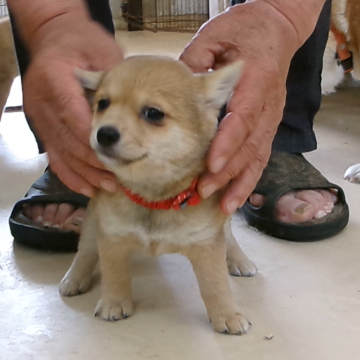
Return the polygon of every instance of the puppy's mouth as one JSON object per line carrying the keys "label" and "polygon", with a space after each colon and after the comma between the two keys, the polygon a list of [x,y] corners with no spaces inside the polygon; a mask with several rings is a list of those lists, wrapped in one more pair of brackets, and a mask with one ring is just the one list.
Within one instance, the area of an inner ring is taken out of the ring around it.
{"label": "puppy's mouth", "polygon": [[142,160],[148,155],[144,154],[134,158],[130,158],[122,156],[116,151],[114,149],[100,148],[100,147],[97,149],[97,153],[108,158],[116,161],[121,164],[125,165],[129,165]]}

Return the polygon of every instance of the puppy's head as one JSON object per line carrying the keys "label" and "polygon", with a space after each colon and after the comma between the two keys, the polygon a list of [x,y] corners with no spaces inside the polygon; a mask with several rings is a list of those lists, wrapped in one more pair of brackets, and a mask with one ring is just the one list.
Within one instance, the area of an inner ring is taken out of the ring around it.
{"label": "puppy's head", "polygon": [[152,56],[138,56],[128,58],[107,73],[96,73],[79,70],[78,75],[84,86],[96,91],[93,98],[93,107],[94,113],[90,143],[99,158],[109,170],[113,171],[124,184],[130,181],[137,183],[154,181],[159,185],[180,179],[190,174],[196,175],[204,170],[204,159],[210,143],[216,131],[218,111],[226,102],[239,80],[242,64],[239,62],[219,70],[202,75],[194,75],[181,61]]}

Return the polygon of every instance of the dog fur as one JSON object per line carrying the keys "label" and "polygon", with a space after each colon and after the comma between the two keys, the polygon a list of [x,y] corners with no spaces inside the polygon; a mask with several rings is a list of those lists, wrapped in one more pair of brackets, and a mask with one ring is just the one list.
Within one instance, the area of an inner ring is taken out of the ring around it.
{"label": "dog fur", "polygon": [[[339,32],[345,35],[347,42],[348,49],[352,52],[353,62],[353,71],[350,73],[355,80],[360,80],[360,2],[357,0],[332,0],[332,23]],[[325,52],[324,59],[324,64],[322,76],[323,80],[322,79],[323,94],[328,94],[336,91],[336,87],[344,80],[344,74],[342,68],[337,66],[337,62],[335,58],[336,48],[336,41],[331,31]],[[344,179],[354,183],[360,183],[360,164],[356,164],[349,167],[344,174]]]}
{"label": "dog fur", "polygon": [[[236,85],[240,76],[242,63],[236,63],[222,69],[203,75],[195,75],[181,62],[167,58],[148,56],[129,57],[107,74],[78,71],[78,75],[87,88],[97,89],[94,98],[94,112],[91,145],[104,165],[116,175],[120,183],[133,193],[139,194],[148,201],[156,201],[171,198],[188,188],[193,180],[205,170],[205,159],[208,148],[217,128],[217,115]],[[242,334],[248,331],[250,324],[239,310],[229,286],[228,272],[236,276],[253,276],[257,270],[253,262],[246,257],[233,236],[230,225],[231,220],[221,212],[219,204],[221,192],[217,192],[196,206],[188,206],[180,210],[154,210],[136,204],[121,191],[113,195],[101,189],[90,202],[82,230],[78,252],[72,265],[60,284],[60,293],[64,296],[78,295],[89,290],[91,277],[99,256],[102,279],[102,296],[95,310],[96,315],[109,322],[129,317],[133,311],[131,296],[131,254],[140,250],[152,255],[180,253],[190,260],[199,284],[200,291],[213,327],[216,331],[232,334]],[[98,130],[104,126],[111,126],[119,131],[121,138],[111,149],[104,150],[97,140]],[[166,117],[158,123],[149,123],[145,109],[149,107],[160,109]],[[109,104],[105,110],[99,108],[100,101],[106,99]]]}
{"label": "dog fur", "polygon": [[352,183],[360,184],[360,163],[359,163],[349,167],[345,172],[344,175],[344,179]]}
{"label": "dog fur", "polygon": [[343,81],[344,77],[344,73],[343,68],[339,66],[338,62],[335,57],[336,53],[336,49],[337,45],[334,34],[330,30],[328,41],[324,52],[323,63],[322,78],[322,82],[321,86],[323,95],[327,95],[335,92],[338,85]]}
{"label": "dog fur", "polygon": [[8,17],[0,18],[0,85],[0,121],[6,103],[8,98],[13,81],[18,74],[18,70],[14,47],[10,21]]}
{"label": "dog fur", "polygon": [[[358,0],[332,0],[332,9],[331,20],[334,27],[341,33],[345,35],[348,49],[352,52],[353,60],[353,70],[350,75],[356,80],[360,80],[360,4]],[[342,68],[338,65],[335,57],[336,53],[336,43],[335,38],[332,32],[330,32],[329,37],[325,51],[323,62],[322,83],[322,91],[325,95],[335,92],[337,87],[344,79],[344,73]]]}

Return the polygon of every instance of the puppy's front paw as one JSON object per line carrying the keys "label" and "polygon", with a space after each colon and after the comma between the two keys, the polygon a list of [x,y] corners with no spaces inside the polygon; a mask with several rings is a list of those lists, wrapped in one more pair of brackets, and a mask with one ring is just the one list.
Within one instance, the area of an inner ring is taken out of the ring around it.
{"label": "puppy's front paw", "polygon": [[232,256],[228,256],[227,259],[228,271],[230,275],[236,276],[241,277],[239,276],[249,277],[254,276],[258,271],[258,270],[254,262],[245,256],[235,256],[235,254],[232,254]]}
{"label": "puppy's front paw", "polygon": [[96,307],[95,312],[95,316],[98,316],[104,320],[113,322],[119,320],[128,318],[132,314],[133,308],[131,300],[120,301],[116,301],[100,299]]}
{"label": "puppy's front paw", "polygon": [[66,297],[70,297],[82,294],[88,291],[90,287],[91,283],[91,276],[86,277],[82,279],[76,279],[71,277],[71,275],[65,275],[65,277],[61,280],[59,288],[59,291],[61,295]]}
{"label": "puppy's front paw", "polygon": [[230,309],[232,310],[226,311],[221,311],[210,314],[209,313],[209,317],[213,327],[217,332],[222,333],[234,335],[239,335],[246,334],[250,328],[251,324],[239,311]]}
{"label": "puppy's front paw", "polygon": [[360,164],[356,164],[354,165],[349,167],[346,171],[344,175],[344,179],[352,183],[360,183]]}

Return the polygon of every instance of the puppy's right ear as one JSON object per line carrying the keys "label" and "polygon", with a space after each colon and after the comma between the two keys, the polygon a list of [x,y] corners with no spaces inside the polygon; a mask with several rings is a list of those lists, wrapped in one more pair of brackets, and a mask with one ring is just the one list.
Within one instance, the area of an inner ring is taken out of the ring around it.
{"label": "puppy's right ear", "polygon": [[218,111],[228,100],[230,96],[234,90],[241,76],[242,70],[244,66],[244,61],[237,61],[220,69],[215,71],[210,72],[205,74],[199,75],[203,83],[202,89],[207,105]]}
{"label": "puppy's right ear", "polygon": [[75,69],[75,74],[78,79],[83,87],[85,89],[95,91],[97,90],[101,82],[104,77],[106,72],[104,71],[91,71],[85,70],[78,68]]}

